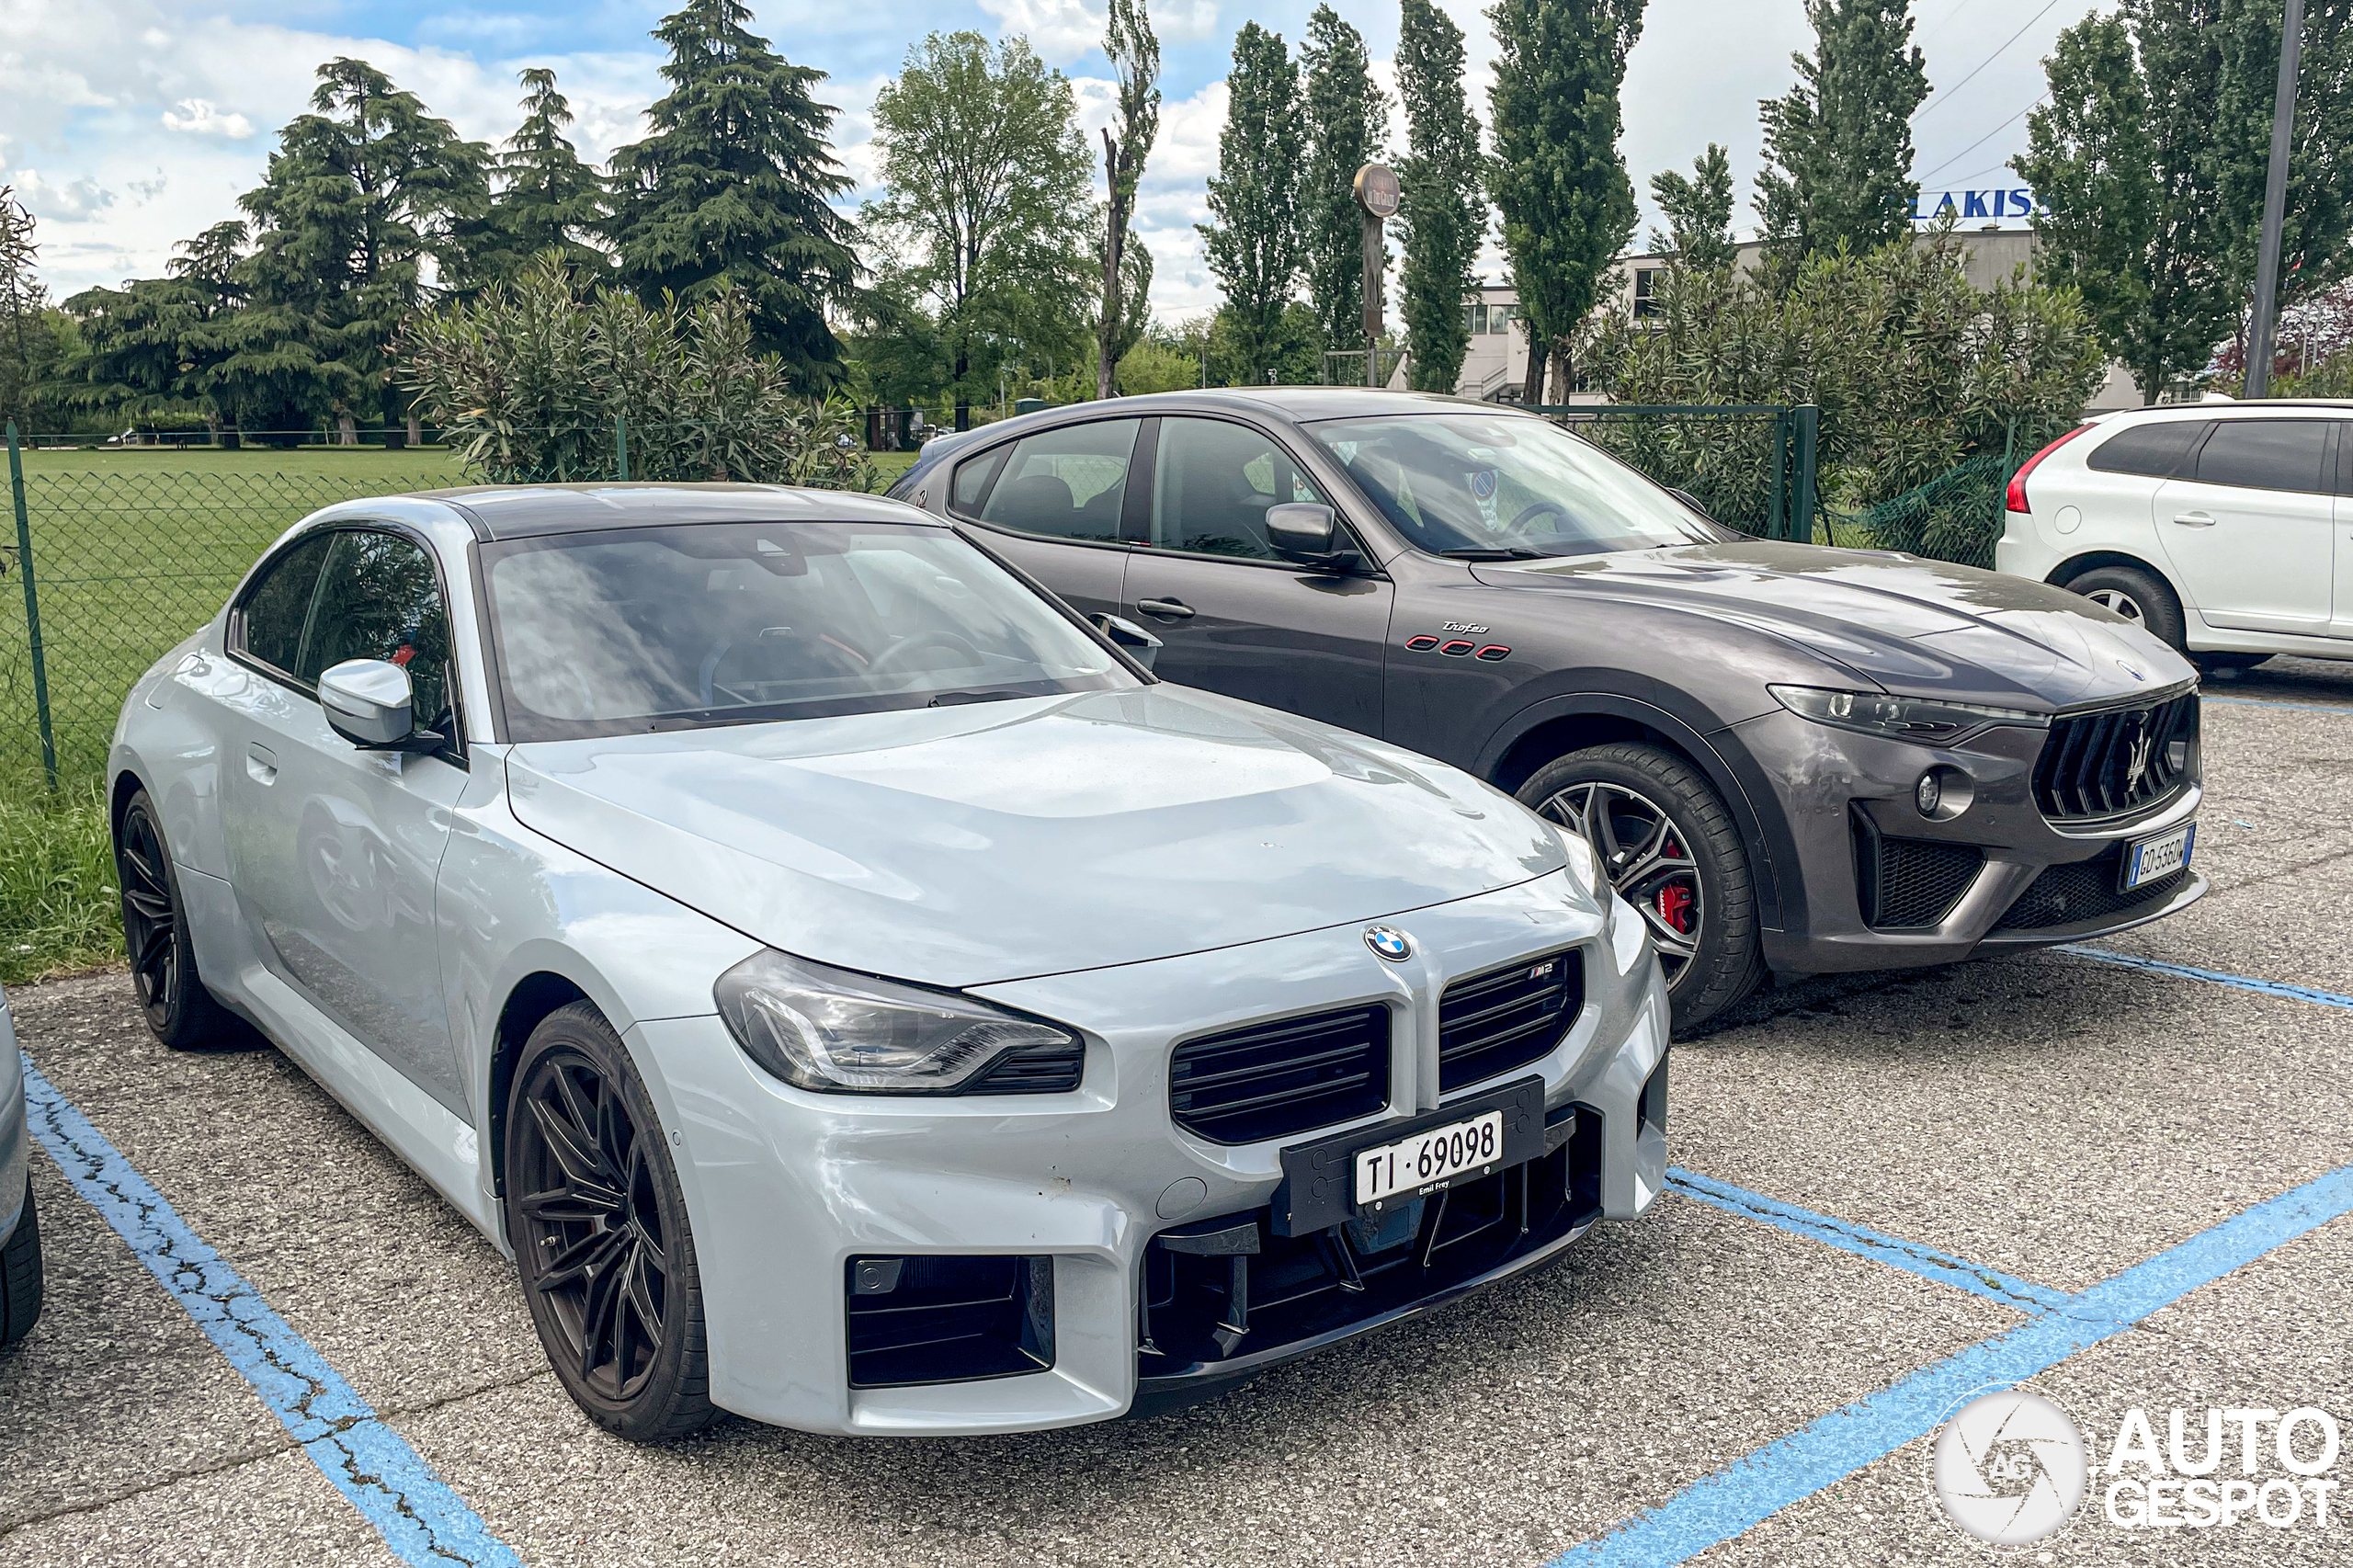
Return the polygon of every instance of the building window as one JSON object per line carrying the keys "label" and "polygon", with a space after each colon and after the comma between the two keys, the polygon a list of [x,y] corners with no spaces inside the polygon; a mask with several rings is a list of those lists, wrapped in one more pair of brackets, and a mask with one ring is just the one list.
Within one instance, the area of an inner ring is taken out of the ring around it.
{"label": "building window", "polygon": [[1655,297],[1654,286],[1660,268],[1643,268],[1633,273],[1633,295],[1632,314],[1639,319],[1654,318],[1660,314],[1660,306]]}

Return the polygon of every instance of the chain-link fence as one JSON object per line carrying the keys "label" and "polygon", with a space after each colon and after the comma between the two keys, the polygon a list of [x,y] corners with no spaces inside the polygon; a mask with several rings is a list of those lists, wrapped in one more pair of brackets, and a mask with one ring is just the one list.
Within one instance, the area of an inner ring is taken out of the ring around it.
{"label": "chain-link fence", "polygon": [[1564,404],[1540,406],[1538,411],[1612,452],[1663,485],[1687,493],[1711,517],[1766,539],[1809,540],[1813,537],[1819,412],[1812,406]]}

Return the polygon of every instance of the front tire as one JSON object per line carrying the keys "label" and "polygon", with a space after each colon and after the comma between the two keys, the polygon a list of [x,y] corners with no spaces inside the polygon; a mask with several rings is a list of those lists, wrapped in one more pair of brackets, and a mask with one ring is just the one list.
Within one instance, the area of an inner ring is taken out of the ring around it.
{"label": "front tire", "polygon": [[567,1393],[597,1426],[631,1440],[653,1441],[687,1436],[717,1415],[710,1400],[707,1338],[695,1252],[684,1199],[658,1120],[621,1040],[597,1009],[582,1001],[553,1011],[533,1031],[512,1077],[506,1127],[506,1218],[529,1307],[543,1348]]}
{"label": "front tire", "polygon": [[126,948],[138,1000],[152,1033],[169,1049],[185,1050],[214,1042],[236,1031],[232,1017],[213,998],[199,976],[176,871],[151,798],[141,789],[128,801],[115,833],[115,851]]}
{"label": "front tire", "polygon": [[1705,1023],[1748,994],[1764,973],[1758,925],[1746,853],[1725,805],[1704,776],[1677,754],[1651,744],[1614,743],[1569,753],[1538,770],[1519,790],[1517,798],[1545,817],[1576,830],[1593,846],[1608,881],[1643,915],[1659,956],[1677,1028],[1687,1029]]}
{"label": "front tire", "polygon": [[32,1330],[41,1312],[44,1285],[38,1222],[32,1195],[28,1187],[17,1226],[0,1250],[0,1348],[17,1343]]}
{"label": "front tire", "polygon": [[2178,652],[2188,654],[2184,615],[2178,599],[2166,585],[2149,573],[2132,567],[2109,566],[2097,568],[2071,579],[2067,587],[2144,629]]}

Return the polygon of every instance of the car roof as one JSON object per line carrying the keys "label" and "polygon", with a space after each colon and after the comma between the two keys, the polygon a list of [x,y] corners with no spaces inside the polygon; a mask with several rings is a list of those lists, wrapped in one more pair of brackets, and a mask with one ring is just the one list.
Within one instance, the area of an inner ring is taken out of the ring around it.
{"label": "car roof", "polygon": [[2353,413],[2353,399],[2266,399],[2252,400],[2222,399],[2212,402],[2163,403],[2112,411],[2093,417],[2086,423],[2119,424],[2146,416],[2193,418],[2247,416],[2272,416],[2302,413],[2336,414]]}
{"label": "car roof", "polygon": [[465,486],[410,493],[414,498],[445,502],[466,517],[479,539],[495,540],[634,527],[719,522],[894,522],[942,526],[926,513],[881,497],[857,493],[753,483],[608,482],[562,484]]}
{"label": "car roof", "polygon": [[1364,415],[1475,411],[1488,414],[1522,412],[1517,405],[1432,393],[1356,387],[1288,386],[1210,388],[1128,396],[1062,405],[996,422],[925,443],[926,458],[936,447],[958,450],[983,438],[1097,418],[1225,411],[1268,415],[1298,424]]}

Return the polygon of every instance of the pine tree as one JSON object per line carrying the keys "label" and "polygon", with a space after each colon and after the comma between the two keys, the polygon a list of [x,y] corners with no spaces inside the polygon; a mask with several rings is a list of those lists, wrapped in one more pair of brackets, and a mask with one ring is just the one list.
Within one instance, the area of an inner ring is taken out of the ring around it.
{"label": "pine tree", "polygon": [[688,0],[653,33],[671,52],[661,71],[671,90],[647,112],[653,134],[614,153],[613,234],[621,280],[652,305],[666,291],[689,301],[732,287],[747,297],[757,347],[779,354],[795,386],[804,392],[828,388],[844,374],[839,346],[826,323],[826,305],[850,289],[857,268],[848,222],[828,204],[852,187],[827,141],[835,110],[812,97],[824,73],[788,62],[745,28],[751,13],[740,0]]}
{"label": "pine tree", "polygon": [[517,79],[526,89],[524,120],[494,158],[496,189],[490,213],[491,258],[487,270],[497,276],[514,276],[544,251],[559,251],[569,268],[594,278],[610,267],[611,256],[589,242],[608,220],[604,181],[581,157],[563,131],[574,119],[552,70],[534,67],[520,71]]}
{"label": "pine tree", "polygon": [[1670,169],[1653,176],[1650,189],[1668,224],[1665,231],[1652,231],[1652,248],[1667,253],[1689,267],[1707,269],[1731,267],[1738,252],[1733,237],[1733,181],[1725,147],[1712,142],[1696,161],[1690,177]]}
{"label": "pine tree", "polygon": [[1489,13],[1499,49],[1490,97],[1495,151],[1490,181],[1531,343],[1523,396],[1530,403],[1541,401],[1547,347],[1554,360],[1554,397],[1563,400],[1574,387],[1568,344],[1595,305],[1600,275],[1631,235],[1637,214],[1634,193],[1618,144],[1622,126],[1620,93],[1628,55],[1640,32],[1645,0],[1498,0]]}
{"label": "pine tree", "polygon": [[1464,301],[1477,283],[1472,270],[1483,241],[1488,211],[1481,193],[1481,133],[1465,97],[1465,34],[1430,0],[1403,0],[1400,38],[1394,63],[1407,131],[1407,153],[1399,165],[1404,253],[1401,309],[1409,345],[1408,378],[1415,391],[1454,392],[1470,343]]}
{"label": "pine tree", "polygon": [[1308,149],[1300,204],[1307,290],[1325,350],[1351,350],[1364,348],[1363,221],[1352,190],[1358,168],[1379,157],[1387,137],[1387,100],[1371,81],[1369,58],[1361,34],[1322,3],[1311,15],[1300,55],[1303,76],[1302,127]]}
{"label": "pine tree", "polygon": [[[1118,135],[1109,125],[1103,128],[1107,187],[1106,223],[1097,333],[1097,397],[1113,396],[1116,367],[1129,347],[1140,338],[1145,323],[1141,303],[1129,304],[1127,278],[1135,268],[1128,263],[1131,228],[1142,171],[1156,138],[1162,97],[1158,85],[1161,53],[1143,0],[1109,0],[1104,51],[1115,72]],[[1148,294],[1152,258],[1138,245],[1144,292]]]}
{"label": "pine tree", "polygon": [[34,381],[33,341],[48,297],[34,270],[39,250],[34,217],[6,186],[0,186],[0,311],[6,311],[6,347],[0,351],[0,419],[28,423],[31,387]]}
{"label": "pine tree", "polygon": [[1783,98],[1761,102],[1766,163],[1756,179],[1767,255],[1782,266],[1844,242],[1860,253],[1906,234],[1919,186],[1911,176],[1915,154],[1910,119],[1929,91],[1922,51],[1912,44],[1911,0],[1806,0],[1807,16],[1818,38],[1814,56],[1792,55],[1799,80]]}
{"label": "pine tree", "polygon": [[1224,289],[1236,379],[1257,384],[1296,358],[1286,315],[1303,259],[1299,197],[1302,161],[1298,74],[1282,38],[1250,21],[1237,33],[1228,81],[1229,108],[1219,143],[1219,170],[1209,181],[1207,200],[1214,222],[1196,226],[1203,238],[1206,265]]}
{"label": "pine tree", "polygon": [[311,110],[285,127],[263,185],[239,200],[255,223],[256,252],[244,266],[252,293],[252,351],[268,355],[301,393],[285,414],[332,413],[349,444],[358,417],[395,419],[404,406],[388,369],[389,344],[420,300],[426,266],[460,261],[461,227],[481,218],[487,206],[486,148],[468,141],[366,62],[340,57],[320,67]]}

